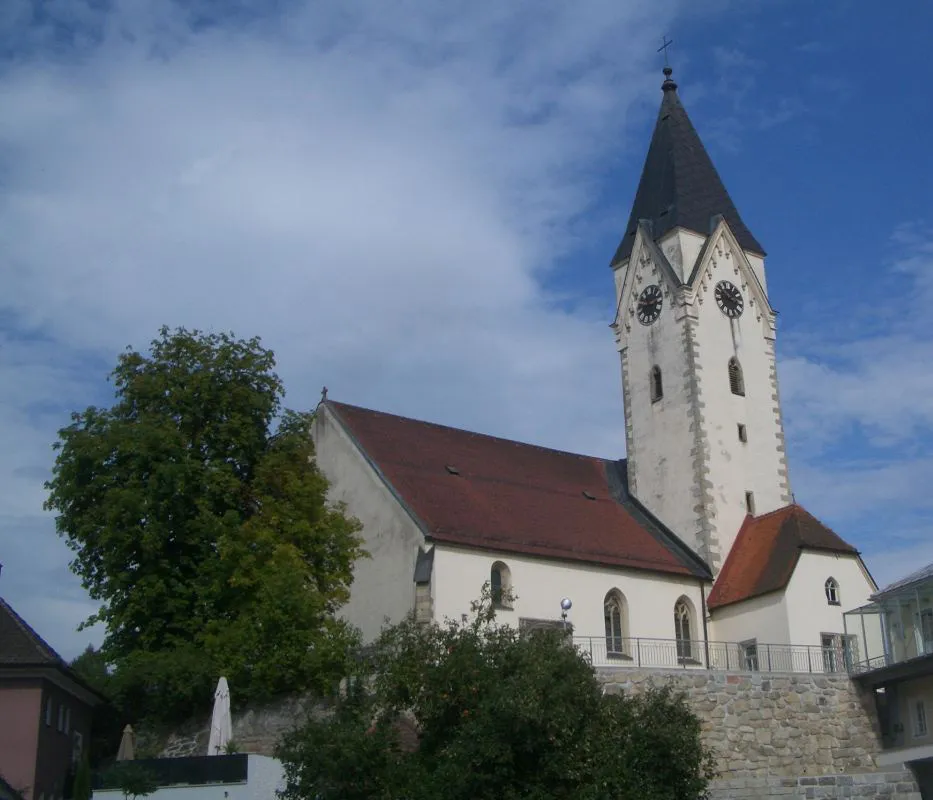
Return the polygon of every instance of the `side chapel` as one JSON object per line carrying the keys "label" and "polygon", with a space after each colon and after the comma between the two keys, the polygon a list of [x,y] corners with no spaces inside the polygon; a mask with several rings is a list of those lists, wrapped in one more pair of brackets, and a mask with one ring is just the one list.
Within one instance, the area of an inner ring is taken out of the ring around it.
{"label": "side chapel", "polygon": [[[565,625],[597,663],[836,672],[858,656],[856,642],[844,630],[843,611],[862,606],[877,589],[857,550],[794,501],[789,479],[775,360],[775,311],[768,298],[764,248],[743,221],[688,116],[667,66],[660,108],[628,223],[611,263],[617,303],[612,328],[621,363],[627,459],[608,460],[511,441],[322,399],[313,424],[318,464],[331,482],[331,497],[362,521],[365,545],[372,557],[356,564],[352,596],[343,613],[371,641],[386,620],[397,621],[413,610],[422,620],[463,619],[488,580],[502,621],[522,627]],[[562,598],[573,602],[562,618]]]}

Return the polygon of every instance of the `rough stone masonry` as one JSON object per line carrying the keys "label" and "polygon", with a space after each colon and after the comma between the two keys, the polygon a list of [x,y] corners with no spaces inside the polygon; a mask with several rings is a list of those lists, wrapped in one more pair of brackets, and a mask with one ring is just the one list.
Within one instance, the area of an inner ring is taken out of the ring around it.
{"label": "rough stone masonry", "polygon": [[[875,758],[881,747],[871,698],[863,695],[846,676],[760,673],[722,673],[693,670],[664,670],[621,667],[600,669],[597,673],[607,693],[637,692],[650,685],[669,685],[683,694],[700,719],[704,740],[714,753],[719,776],[711,788],[713,800],[757,800],[761,798],[844,798],[875,797],[922,800],[917,786],[907,769],[879,773]],[[271,755],[280,737],[322,707],[308,698],[291,698],[234,714],[233,735],[241,751]],[[165,756],[183,756],[206,752],[209,720],[208,716],[157,741],[146,742],[153,751]]]}
{"label": "rough stone masonry", "polygon": [[714,753],[719,777],[711,789],[715,800],[742,800],[769,797],[802,798],[893,797],[920,800],[919,789],[907,769],[879,773],[875,758],[881,747],[871,698],[862,694],[846,675],[826,675],[755,673],[722,673],[687,670],[644,670],[628,668],[608,668],[597,671],[607,693],[636,692],[650,685],[669,685],[683,694],[701,721],[703,739]]}

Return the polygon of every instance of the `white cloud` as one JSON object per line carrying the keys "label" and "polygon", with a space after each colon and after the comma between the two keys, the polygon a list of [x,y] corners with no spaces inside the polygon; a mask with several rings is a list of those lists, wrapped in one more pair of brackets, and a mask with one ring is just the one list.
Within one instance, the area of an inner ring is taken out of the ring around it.
{"label": "white cloud", "polygon": [[[893,259],[875,273],[871,297],[884,297],[885,303],[865,303],[834,310],[832,314],[816,315],[805,327],[791,332],[787,348],[790,353],[779,365],[788,436],[792,483],[798,487],[798,498],[834,523],[868,554],[870,568],[877,563],[886,583],[895,579],[894,566],[910,569],[933,561],[933,497],[928,488],[933,482],[933,403],[933,325],[927,312],[933,299],[933,232],[916,223],[900,227],[892,236]],[[840,320],[836,327],[827,321]]]}
{"label": "white cloud", "polygon": [[588,189],[601,165],[621,154],[627,110],[657,82],[655,40],[673,13],[673,2],[526,2],[483,7],[465,3],[295,4],[285,16],[203,26],[196,34],[171,6],[123,2],[106,14],[76,0],[56,5],[72,35],[71,50],[54,49],[49,27],[27,31],[11,11],[0,39],[28,42],[27,54],[0,72],[0,232],[6,267],[0,273],[0,318],[7,336],[0,351],[0,439],[9,444],[0,456],[4,594],[67,656],[80,650],[89,635],[70,632],[90,607],[66,566],[70,554],[42,512],[42,471],[52,463],[49,446],[70,410],[109,400],[104,378],[124,345],[144,348],[162,323],[259,335],[276,351],[292,407],[310,407],[326,381],[332,397],[567,448],[617,455],[624,451],[617,364],[607,324],[612,281],[604,263],[579,265],[605,274],[605,304],[582,303],[571,314],[542,282],[569,245],[569,223],[587,210]]}
{"label": "white cloud", "polygon": [[[0,45],[15,41],[25,54],[0,70],[0,239],[5,260],[0,275],[0,542],[0,591],[66,656],[76,655],[93,633],[73,629],[94,608],[67,569],[70,554],[41,508],[43,471],[52,463],[51,443],[71,410],[109,401],[105,377],[124,345],[144,348],[162,323],[259,335],[277,353],[292,407],[311,407],[325,382],[334,398],[558,447],[616,457],[624,451],[618,360],[606,325],[611,308],[611,278],[604,262],[572,266],[605,276],[599,299],[561,296],[546,288],[556,262],[574,248],[573,224],[588,212],[598,174],[623,153],[629,110],[652,112],[657,96],[657,42],[677,11],[674,0],[650,2],[526,0],[505,4],[391,2],[292,4],[278,17],[264,18],[240,2],[236,23],[188,25],[213,7],[122,1],[106,12],[80,0],[61,0],[50,7],[68,22],[69,50],[57,46],[63,26],[25,27],[27,0],[0,5]],[[929,410],[909,401],[908,392],[931,396],[929,369],[895,370],[931,353],[913,321],[873,339],[874,355],[843,342],[792,348],[781,369],[793,458],[798,448],[807,505],[845,520],[854,503],[904,502],[910,475],[933,478],[921,452],[916,473],[898,457],[832,466],[825,450],[857,428],[876,444],[929,431]],[[933,296],[920,228],[899,231],[906,257],[896,265]],[[622,226],[627,207],[617,221],[586,217],[592,227]],[[902,395],[889,390],[897,374],[909,383]],[[631,143],[640,161],[645,142]]]}

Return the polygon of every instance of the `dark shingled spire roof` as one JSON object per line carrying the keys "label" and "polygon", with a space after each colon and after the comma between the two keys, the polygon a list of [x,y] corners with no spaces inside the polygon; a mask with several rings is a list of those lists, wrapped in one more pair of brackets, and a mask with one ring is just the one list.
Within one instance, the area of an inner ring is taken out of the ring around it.
{"label": "dark shingled spire roof", "polygon": [[631,255],[638,223],[645,219],[655,241],[676,227],[682,227],[704,235],[709,234],[714,216],[722,215],[743,249],[764,255],[764,250],[743,222],[677,94],[677,85],[671,78],[672,68],[664,67],[665,80],[662,85],[663,98],[627,227],[625,233],[612,261],[613,265]]}

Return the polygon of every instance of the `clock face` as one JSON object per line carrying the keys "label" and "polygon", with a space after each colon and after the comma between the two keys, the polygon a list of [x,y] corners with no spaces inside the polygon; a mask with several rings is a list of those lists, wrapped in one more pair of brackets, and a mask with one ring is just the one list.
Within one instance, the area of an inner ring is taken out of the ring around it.
{"label": "clock face", "polygon": [[637,302],[637,315],[640,322],[645,325],[649,325],[656,321],[660,315],[663,300],[662,293],[658,285],[654,284],[645,288],[640,295]]}
{"label": "clock face", "polygon": [[721,281],[716,285],[714,295],[718,306],[725,315],[731,318],[736,318],[741,315],[744,309],[744,300],[739,289],[729,281]]}

